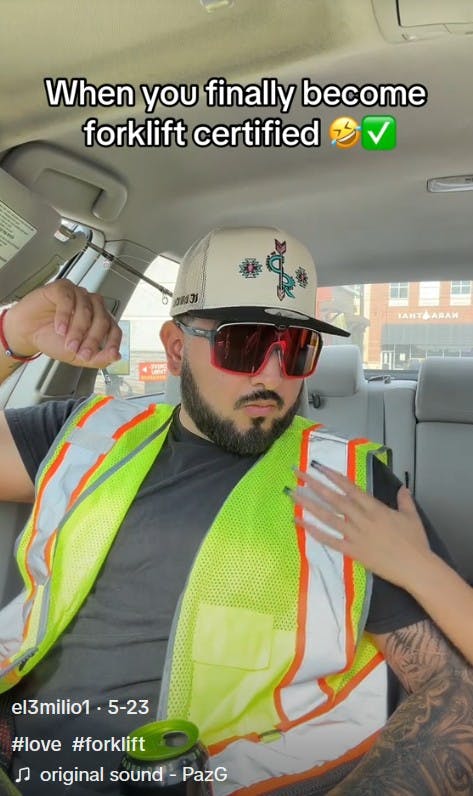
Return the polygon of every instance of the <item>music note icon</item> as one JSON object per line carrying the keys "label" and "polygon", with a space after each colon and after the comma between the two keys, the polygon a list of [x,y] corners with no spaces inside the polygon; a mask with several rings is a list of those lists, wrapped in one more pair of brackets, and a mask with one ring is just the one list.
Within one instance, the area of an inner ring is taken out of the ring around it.
{"label": "music note icon", "polygon": [[17,783],[22,781],[27,782],[30,778],[30,768],[28,767],[21,767],[18,772],[18,775],[15,781]]}

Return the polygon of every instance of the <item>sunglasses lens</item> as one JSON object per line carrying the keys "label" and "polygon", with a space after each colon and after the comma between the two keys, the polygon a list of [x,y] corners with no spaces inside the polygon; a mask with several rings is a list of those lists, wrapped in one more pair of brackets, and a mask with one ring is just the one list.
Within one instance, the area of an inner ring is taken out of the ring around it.
{"label": "sunglasses lens", "polygon": [[284,367],[288,376],[299,377],[310,375],[315,368],[322,346],[322,339],[318,333],[307,329],[302,329],[291,327],[284,333],[283,339],[287,341],[284,351]]}
{"label": "sunglasses lens", "polygon": [[294,327],[278,330],[275,326],[260,324],[232,324],[219,328],[215,338],[213,348],[213,361],[216,366],[224,370],[248,374],[257,373],[263,364],[270,346],[279,343],[283,358],[283,366],[287,376],[300,377],[307,376],[314,370],[322,345],[320,335],[310,330]]}

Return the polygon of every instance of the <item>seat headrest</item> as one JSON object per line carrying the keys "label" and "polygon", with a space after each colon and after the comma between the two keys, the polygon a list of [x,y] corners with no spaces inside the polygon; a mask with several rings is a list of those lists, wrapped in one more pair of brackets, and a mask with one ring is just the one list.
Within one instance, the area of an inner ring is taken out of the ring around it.
{"label": "seat headrest", "polygon": [[473,358],[448,358],[432,357],[425,360],[420,366],[416,396],[416,416],[419,421],[430,422],[444,422],[473,423]]}
{"label": "seat headrest", "polygon": [[361,357],[359,348],[355,345],[330,345],[323,348],[315,372],[307,381],[309,394],[314,393],[328,397],[342,397],[354,395],[361,387],[364,377]]}

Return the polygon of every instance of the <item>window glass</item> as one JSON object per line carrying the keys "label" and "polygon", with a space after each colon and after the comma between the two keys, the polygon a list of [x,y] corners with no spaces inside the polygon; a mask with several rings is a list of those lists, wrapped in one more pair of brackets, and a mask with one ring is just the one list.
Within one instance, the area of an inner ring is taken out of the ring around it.
{"label": "window glass", "polygon": [[471,293],[471,280],[459,280],[457,281],[451,281],[451,295],[462,295]]}
{"label": "window glass", "polygon": [[[452,300],[451,286],[471,284],[464,282],[435,282],[435,293],[439,295],[438,305],[426,308],[420,301],[422,283],[358,284],[318,288],[316,317],[350,331],[350,339],[323,334],[324,345],[356,344],[360,349],[364,368],[400,371],[416,371],[424,359],[431,356],[473,357],[473,306],[471,293],[462,292],[467,301],[463,306],[455,306]],[[95,391],[130,397],[135,395],[158,394],[163,392],[167,372],[164,350],[159,337],[160,327],[169,317],[169,303],[163,303],[163,295],[157,290],[141,280],[131,297],[120,322],[124,331],[121,361],[111,366],[105,376],[99,372]],[[179,263],[159,256],[148,268],[147,275],[173,292]],[[401,304],[392,303],[392,295],[397,295]]]}
{"label": "window glass", "polygon": [[471,280],[458,280],[451,282],[451,292],[450,297],[452,305],[468,305],[471,301]]}
{"label": "window glass", "polygon": [[431,281],[427,282],[419,282],[419,306],[436,306],[439,304],[440,292],[440,282],[436,281]]}
{"label": "window glass", "polygon": [[[471,292],[467,293],[465,287],[469,282],[449,282],[398,283],[325,287],[319,288],[317,303],[317,317],[349,330],[352,337],[346,338],[324,335],[324,345],[354,343],[360,348],[364,368],[403,371],[417,370],[424,359],[433,356],[473,357],[473,308]],[[451,288],[454,284],[463,297],[462,306],[456,306]],[[423,303],[428,297],[436,302],[427,306]]]}
{"label": "window glass", "polygon": [[403,306],[407,305],[408,301],[409,293],[409,286],[407,282],[398,282],[396,283],[390,283],[389,288],[389,302],[390,306]]}
{"label": "window glass", "polygon": [[[159,335],[162,324],[169,319],[170,300],[157,289],[143,281],[139,281],[125,309],[120,321],[123,334],[121,349],[122,359],[108,367],[106,372],[99,372],[95,386],[95,392],[129,397],[163,392],[167,371],[165,354]],[[173,292],[179,263],[159,255],[147,268],[146,275]]]}

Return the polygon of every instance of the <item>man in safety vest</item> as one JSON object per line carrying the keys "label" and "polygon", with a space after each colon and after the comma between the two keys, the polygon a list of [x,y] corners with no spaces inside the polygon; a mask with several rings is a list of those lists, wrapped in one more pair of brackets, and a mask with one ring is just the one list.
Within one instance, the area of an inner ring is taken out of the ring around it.
{"label": "man in safety vest", "polygon": [[[35,503],[16,552],[24,590],[0,612],[0,692],[10,692],[18,739],[59,739],[32,753],[25,741],[16,742],[12,775],[28,768],[29,776],[22,786],[24,795],[117,793],[112,776],[123,754],[119,739],[156,716],[193,720],[210,752],[210,768],[227,771],[224,781],[214,781],[216,796],[235,794],[439,794],[459,792],[473,782],[472,671],[450,647],[416,603],[403,591],[373,576],[359,564],[315,540],[309,523],[329,519],[302,475],[309,471],[323,481],[323,465],[331,466],[402,514],[416,511],[387,466],[387,451],[366,439],[350,441],[328,433],[297,414],[304,380],[316,369],[324,332],[346,336],[346,332],[315,318],[316,272],[309,250],[282,230],[270,228],[216,229],[189,249],[180,268],[169,320],[160,331],[170,373],[181,377],[182,405],[144,405],[101,396],[5,411],[0,426],[2,472],[0,499]],[[99,368],[118,358],[119,330],[100,297],[61,279],[35,291],[2,314],[0,321],[0,374],[2,378],[38,352],[79,367]],[[396,711],[386,661],[410,695]],[[443,555],[439,541],[423,517],[432,547]],[[333,515],[332,533],[344,530],[340,518]]]}

